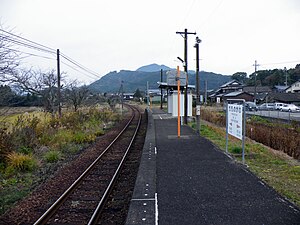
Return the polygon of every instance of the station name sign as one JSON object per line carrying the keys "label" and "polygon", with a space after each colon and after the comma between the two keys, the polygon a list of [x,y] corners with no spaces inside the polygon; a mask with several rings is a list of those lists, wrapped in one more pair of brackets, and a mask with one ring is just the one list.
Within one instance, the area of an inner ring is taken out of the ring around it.
{"label": "station name sign", "polygon": [[228,133],[233,136],[241,140],[242,140],[243,136],[243,105],[232,104],[228,104],[228,125],[227,123],[228,129]]}

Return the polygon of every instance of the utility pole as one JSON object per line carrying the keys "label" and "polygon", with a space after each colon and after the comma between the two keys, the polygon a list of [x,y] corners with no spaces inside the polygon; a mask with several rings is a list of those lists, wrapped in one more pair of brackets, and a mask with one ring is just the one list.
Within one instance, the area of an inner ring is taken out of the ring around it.
{"label": "utility pole", "polygon": [[147,108],[148,110],[150,105],[149,96],[149,83],[147,80],[147,95],[146,93],[147,99]]}
{"label": "utility pole", "polygon": [[184,124],[187,124],[187,118],[188,100],[187,92],[188,90],[188,60],[187,53],[188,43],[187,45],[188,34],[191,34],[196,35],[196,32],[188,32],[186,28],[184,31],[185,32],[176,32],[176,34],[185,35],[183,36],[184,40],[184,70],[186,74],[186,86],[184,94]]}
{"label": "utility pole", "polygon": [[285,79],[285,86],[287,89],[288,84],[287,86],[287,69],[288,68],[284,67]]}
{"label": "utility pole", "polygon": [[257,75],[257,67],[260,65],[257,64],[257,60],[255,60],[255,64],[253,65],[255,68],[254,78],[255,80],[254,95],[254,103],[256,103],[256,89],[257,83],[256,85]]}
{"label": "utility pole", "polygon": [[207,103],[207,80],[205,80],[205,106]]}
{"label": "utility pole", "polygon": [[[163,109],[163,90],[161,87],[161,104],[160,109]],[[161,84],[163,81],[163,69],[161,69],[160,74],[161,78],[160,76]]]}
{"label": "utility pole", "polygon": [[124,81],[122,79],[121,84],[121,98],[122,110],[122,112],[124,107],[123,100],[124,102],[124,97],[123,84]]}
{"label": "utility pole", "polygon": [[196,43],[194,47],[196,48],[196,111],[197,129],[197,134],[200,134],[200,93],[199,76],[199,43],[201,43],[201,41],[197,36],[196,38]]}
{"label": "utility pole", "polygon": [[57,50],[57,80],[58,78],[57,83],[58,88],[57,90],[58,94],[57,92],[58,100],[58,109],[59,117],[63,116],[62,115],[61,110],[61,87],[60,80],[61,82],[60,69],[60,52],[58,48]]}

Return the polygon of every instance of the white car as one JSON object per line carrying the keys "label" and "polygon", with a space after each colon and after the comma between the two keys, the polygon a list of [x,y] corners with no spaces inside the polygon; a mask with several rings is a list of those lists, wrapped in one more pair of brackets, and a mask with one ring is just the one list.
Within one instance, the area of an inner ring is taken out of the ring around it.
{"label": "white car", "polygon": [[281,110],[281,109],[284,104],[285,103],[275,102],[274,105],[275,110]]}
{"label": "white car", "polygon": [[283,104],[281,108],[281,111],[296,112],[300,112],[300,108],[297,106],[293,104]]}

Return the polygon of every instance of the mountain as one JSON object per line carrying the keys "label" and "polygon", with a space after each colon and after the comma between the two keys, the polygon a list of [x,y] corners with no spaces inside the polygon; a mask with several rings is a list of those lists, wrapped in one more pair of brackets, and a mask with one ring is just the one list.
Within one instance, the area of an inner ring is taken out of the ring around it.
{"label": "mountain", "polygon": [[152,64],[144,66],[143,66],[137,69],[136,71],[143,72],[156,72],[162,70],[160,69],[167,71],[167,70],[171,70],[171,68],[164,65]]}
{"label": "mountain", "polygon": [[[135,71],[123,70],[119,72],[115,71],[109,73],[105,75],[100,79],[90,84],[88,87],[92,92],[97,93],[115,93],[119,91],[123,80],[123,88],[124,92],[135,92],[136,88],[142,91],[145,91],[147,87],[147,81],[150,89],[157,89],[158,85],[157,82],[160,81],[160,68],[163,67],[168,68],[167,70],[170,70],[170,68],[162,65],[160,66],[156,64],[152,64],[150,65],[141,67]],[[221,85],[231,80],[231,76],[226,76],[210,72],[200,71],[200,90],[204,90],[205,81],[207,79],[208,89],[216,89]],[[189,72],[189,84],[195,84],[195,72]],[[163,71],[163,82],[166,82],[166,71]]]}

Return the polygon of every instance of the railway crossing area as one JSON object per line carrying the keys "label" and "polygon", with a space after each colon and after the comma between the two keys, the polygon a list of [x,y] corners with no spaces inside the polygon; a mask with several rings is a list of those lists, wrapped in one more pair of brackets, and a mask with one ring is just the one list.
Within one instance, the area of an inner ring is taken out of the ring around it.
{"label": "railway crossing area", "polygon": [[245,166],[236,162],[206,139],[197,135],[189,126],[181,126],[181,138],[177,138],[177,120],[171,118],[161,110],[154,109],[149,111],[148,118],[148,127],[139,171],[126,223],[128,225],[138,224],[165,225],[202,224],[227,225],[241,224],[245,225],[280,224],[285,225],[300,224],[300,210],[251,173]]}

